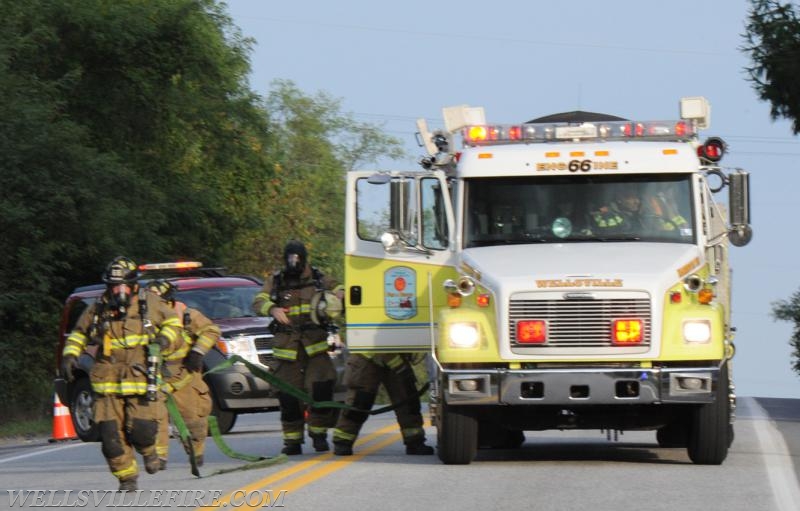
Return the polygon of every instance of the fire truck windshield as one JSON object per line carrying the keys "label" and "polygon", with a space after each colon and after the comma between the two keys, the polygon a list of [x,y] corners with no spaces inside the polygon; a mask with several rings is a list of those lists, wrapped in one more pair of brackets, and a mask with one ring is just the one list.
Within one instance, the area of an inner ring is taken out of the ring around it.
{"label": "fire truck windshield", "polygon": [[465,181],[464,226],[464,248],[509,244],[616,241],[695,243],[691,180],[689,175],[644,175],[595,175],[591,176],[475,178]]}

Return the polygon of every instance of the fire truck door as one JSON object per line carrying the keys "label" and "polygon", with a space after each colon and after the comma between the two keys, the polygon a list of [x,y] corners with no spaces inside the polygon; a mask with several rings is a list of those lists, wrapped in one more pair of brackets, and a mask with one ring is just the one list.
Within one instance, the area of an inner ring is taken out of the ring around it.
{"label": "fire truck door", "polygon": [[424,352],[430,349],[437,309],[445,305],[446,297],[442,291],[442,281],[453,277],[453,214],[447,180],[442,172],[348,172],[345,240],[346,338],[349,350],[353,352]]}

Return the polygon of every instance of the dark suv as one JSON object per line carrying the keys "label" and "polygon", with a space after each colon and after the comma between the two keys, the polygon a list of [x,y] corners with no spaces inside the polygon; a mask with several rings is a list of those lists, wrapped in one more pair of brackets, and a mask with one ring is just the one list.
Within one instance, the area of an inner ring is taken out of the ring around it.
{"label": "dark suv", "polygon": [[[268,367],[272,360],[273,337],[268,329],[271,319],[257,316],[250,310],[254,297],[261,289],[262,281],[256,277],[226,275],[222,269],[204,269],[195,265],[185,268],[173,263],[161,263],[142,266],[142,287],[149,279],[165,278],[177,286],[176,299],[200,311],[215,322],[222,331],[221,341],[204,358],[205,370],[212,369],[234,354],[250,362]],[[79,368],[72,383],[66,382],[60,371],[63,346],[81,313],[103,293],[105,285],[92,285],[77,288],[66,300],[62,315],[56,354],[56,371],[55,388],[62,403],[69,407],[76,432],[83,441],[97,441],[100,437],[92,414],[93,395],[88,375],[94,359],[86,353],[79,358]],[[253,376],[245,364],[237,363],[230,367],[203,377],[211,389],[213,406],[212,414],[216,416],[222,433],[227,433],[234,425],[237,414],[278,410],[278,403],[270,384]],[[339,359],[336,363],[340,379],[343,365]]]}

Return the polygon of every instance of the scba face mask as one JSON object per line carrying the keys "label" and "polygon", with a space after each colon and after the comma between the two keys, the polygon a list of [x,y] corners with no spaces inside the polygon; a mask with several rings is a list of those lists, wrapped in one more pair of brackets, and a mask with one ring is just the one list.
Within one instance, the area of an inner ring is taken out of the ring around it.
{"label": "scba face mask", "polygon": [[109,286],[109,305],[113,308],[120,310],[120,312],[125,312],[130,303],[133,292],[133,288],[127,284],[116,284],[118,285]]}
{"label": "scba face mask", "polygon": [[291,241],[285,246],[284,254],[285,272],[289,275],[298,275],[302,272],[306,265],[307,253],[303,244],[296,241]]}
{"label": "scba face mask", "polygon": [[286,269],[287,273],[295,274],[299,274],[301,269],[301,265],[300,261],[301,259],[299,254],[289,253],[286,258]]}

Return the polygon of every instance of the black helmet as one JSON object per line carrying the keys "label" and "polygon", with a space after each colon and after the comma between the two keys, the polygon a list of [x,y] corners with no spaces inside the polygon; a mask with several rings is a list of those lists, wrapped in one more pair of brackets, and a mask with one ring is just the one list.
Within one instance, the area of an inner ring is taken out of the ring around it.
{"label": "black helmet", "polygon": [[302,242],[295,240],[291,240],[286,245],[284,249],[284,254],[283,261],[285,265],[285,272],[290,275],[300,275],[307,264],[307,250]]}
{"label": "black helmet", "polygon": [[152,281],[147,284],[147,290],[151,291],[160,296],[166,301],[171,303],[175,303],[175,292],[177,291],[177,287],[172,283],[166,280],[158,279]]}
{"label": "black helmet", "polygon": [[138,279],[139,275],[137,265],[129,258],[123,256],[119,256],[109,263],[102,277],[103,282],[110,285],[125,284],[134,284]]}

